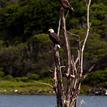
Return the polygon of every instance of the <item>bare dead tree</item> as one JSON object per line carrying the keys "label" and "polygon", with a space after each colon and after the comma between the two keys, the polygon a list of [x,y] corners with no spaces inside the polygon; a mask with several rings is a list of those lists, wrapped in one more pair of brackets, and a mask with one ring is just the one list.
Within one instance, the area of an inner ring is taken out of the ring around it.
{"label": "bare dead tree", "polygon": [[[57,102],[57,107],[76,107],[76,101],[78,96],[80,92],[81,81],[83,78],[84,77],[83,72],[83,63],[84,55],[84,51],[89,34],[90,28],[90,21],[89,12],[90,8],[91,0],[89,0],[86,2],[87,10],[87,27],[86,34],[82,45],[80,40],[79,38],[78,44],[77,55],[75,59],[74,56],[72,52],[71,47],[72,47],[69,42],[70,42],[68,36],[66,28],[66,16],[64,12],[64,8],[62,6],[60,12],[60,16],[58,30],[58,37],[60,33],[60,29],[62,28],[62,30],[65,42],[65,47],[67,59],[66,70],[66,71],[63,76],[63,72],[61,68],[62,67],[60,59],[60,56],[59,49],[53,49],[54,59],[55,64],[54,75],[54,89],[56,94]],[[63,79],[66,78],[66,82],[63,82]]]}

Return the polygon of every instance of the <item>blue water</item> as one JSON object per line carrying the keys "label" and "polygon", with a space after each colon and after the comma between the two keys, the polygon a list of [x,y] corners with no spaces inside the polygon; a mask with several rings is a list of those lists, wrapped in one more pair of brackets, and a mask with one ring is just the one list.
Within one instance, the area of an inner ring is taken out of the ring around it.
{"label": "blue water", "polygon": [[34,95],[30,96],[26,95],[18,95],[20,96],[12,95],[1,95],[0,98],[0,107],[53,107],[54,104],[55,106],[55,97],[53,96],[40,96]]}
{"label": "blue water", "polygon": [[[55,96],[47,96],[31,95],[32,96],[26,95],[17,95],[19,96],[15,95],[0,95],[0,107],[55,107],[56,101],[56,100]],[[78,100],[78,107],[107,107],[107,96],[80,96]]]}
{"label": "blue water", "polygon": [[78,104],[78,107],[107,107],[107,96],[80,96],[78,102],[77,106]]}

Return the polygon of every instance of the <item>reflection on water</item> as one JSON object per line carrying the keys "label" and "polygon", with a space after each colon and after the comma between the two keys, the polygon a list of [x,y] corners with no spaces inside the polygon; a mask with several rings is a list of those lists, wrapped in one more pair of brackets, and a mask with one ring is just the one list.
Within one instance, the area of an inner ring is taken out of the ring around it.
{"label": "reflection on water", "polygon": [[[32,96],[26,95],[17,95],[19,96],[15,95],[0,95],[0,107],[55,107],[56,101],[55,96],[44,96],[42,95],[43,96],[37,95],[30,95]],[[77,107],[107,107],[107,96],[80,96],[78,100]]]}
{"label": "reflection on water", "polygon": [[80,96],[78,100],[77,106],[78,105],[77,107],[107,107],[107,96]]}

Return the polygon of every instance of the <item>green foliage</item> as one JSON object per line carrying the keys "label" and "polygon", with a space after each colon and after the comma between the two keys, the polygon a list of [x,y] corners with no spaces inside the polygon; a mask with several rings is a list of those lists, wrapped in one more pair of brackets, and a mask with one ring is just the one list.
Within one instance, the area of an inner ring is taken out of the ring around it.
{"label": "green foliage", "polygon": [[86,62],[87,60],[92,64],[94,64],[98,62],[102,57],[106,56],[107,50],[106,46],[107,48],[107,42],[99,37],[99,35],[93,34],[89,40],[88,41],[86,50],[85,55],[86,60],[87,58]]}
{"label": "green foliage", "polygon": [[103,70],[97,71],[93,73],[90,73],[89,75],[84,82],[89,85],[96,86],[94,87],[102,86],[103,83],[103,87],[106,87],[107,75],[107,69]]}
{"label": "green foliage", "polygon": [[9,80],[14,80],[12,76],[13,75],[7,75],[2,79]]}
{"label": "green foliage", "polygon": [[[52,63],[50,54],[48,52],[50,49],[49,44],[50,46],[50,41],[48,35],[46,34],[39,34],[34,36],[26,43],[22,43],[18,44],[15,46],[1,47],[0,54],[0,65],[3,69],[2,68],[2,72],[4,72],[4,79],[8,79],[9,76],[18,77],[23,77],[21,78],[20,78],[16,80],[24,81],[33,80],[33,79],[37,80],[37,79],[46,77],[50,76],[50,74],[49,70]],[[26,79],[25,77],[26,75]]]}
{"label": "green foliage", "polygon": [[4,77],[4,75],[3,68],[0,68],[0,79]]}
{"label": "green foliage", "polygon": [[41,79],[38,77],[41,77],[37,74],[30,74],[32,75],[28,78],[31,80],[36,80]]}
{"label": "green foliage", "polygon": [[56,27],[57,23],[56,23],[58,19],[58,6],[56,2],[52,2],[49,0],[45,1],[47,0],[42,1],[40,0],[29,0],[31,1],[26,1],[26,3],[20,2],[22,1],[13,4],[13,3],[10,4],[3,8],[0,8],[0,32],[1,30],[0,34],[3,38],[4,39],[8,40],[12,42],[17,40],[19,39],[21,41],[25,41],[31,36],[36,33],[36,34],[41,32],[45,32],[47,31],[49,27],[53,26]]}
{"label": "green foliage", "polygon": [[105,33],[104,32],[106,28],[107,30],[106,21],[106,16],[107,8],[105,4],[101,3],[97,4],[93,4],[91,8],[91,17],[93,29],[92,31],[97,33],[101,35],[101,37],[104,37],[102,38],[106,37]]}
{"label": "green foliage", "polygon": [[[51,27],[55,29],[56,32],[57,30],[59,14],[59,1],[53,0],[17,0],[13,3],[12,0],[0,0],[0,78],[11,79],[16,78],[16,81],[22,81],[26,82],[30,80],[37,80],[42,79],[45,81],[49,82],[48,79],[52,74],[50,70],[53,65],[53,59],[51,53],[52,53],[51,48],[52,44],[47,34],[46,34],[49,28]],[[98,0],[93,0],[92,3],[90,11],[90,16],[91,26],[90,37],[87,44],[85,51],[84,68],[87,72],[87,69],[92,65],[98,63],[98,67],[106,63],[106,60],[100,63],[99,62],[103,58],[107,56],[107,14],[106,16],[107,10],[107,0],[102,0],[104,1]],[[67,18],[67,29],[80,36],[81,42],[84,38],[84,36],[86,32],[86,12],[85,1],[79,0],[72,0],[71,3],[74,8],[74,13],[70,13]],[[104,76],[106,71],[101,71],[91,75],[90,77],[91,79],[85,81],[90,81],[90,85],[93,80],[94,76],[96,80],[95,84],[103,85],[107,84],[106,80]],[[73,51],[74,54],[78,54],[74,50],[77,49],[77,37],[71,36],[69,33],[69,39],[70,39]],[[62,65],[66,64],[65,56],[63,48],[60,49],[61,54],[63,60]],[[64,42],[61,37],[61,47],[63,47]],[[102,78],[99,78],[101,74]]]}
{"label": "green foliage", "polygon": [[22,81],[23,82],[28,82],[29,81],[28,77],[22,76],[24,77],[18,77],[14,79],[18,82]]}

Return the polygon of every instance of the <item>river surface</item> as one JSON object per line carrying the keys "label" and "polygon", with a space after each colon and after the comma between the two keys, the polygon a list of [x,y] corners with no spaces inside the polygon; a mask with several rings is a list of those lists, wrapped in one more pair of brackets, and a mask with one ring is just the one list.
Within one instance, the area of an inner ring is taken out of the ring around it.
{"label": "river surface", "polygon": [[[0,107],[55,107],[56,101],[56,100],[55,96],[48,96],[40,95],[42,96],[38,95],[0,95]],[[107,107],[107,96],[80,96],[78,100],[77,107]]]}

